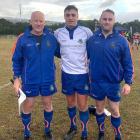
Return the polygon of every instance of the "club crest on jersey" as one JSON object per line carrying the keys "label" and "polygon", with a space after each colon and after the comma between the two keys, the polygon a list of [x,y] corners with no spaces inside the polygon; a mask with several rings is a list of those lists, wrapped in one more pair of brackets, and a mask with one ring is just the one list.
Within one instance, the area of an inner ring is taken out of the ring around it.
{"label": "club crest on jersey", "polygon": [[115,48],[115,42],[112,42],[110,46],[111,48]]}
{"label": "club crest on jersey", "polygon": [[51,45],[50,41],[47,41],[46,44],[49,49],[51,46]]}
{"label": "club crest on jersey", "polygon": [[82,39],[80,39],[79,38],[78,43],[83,44],[84,43]]}

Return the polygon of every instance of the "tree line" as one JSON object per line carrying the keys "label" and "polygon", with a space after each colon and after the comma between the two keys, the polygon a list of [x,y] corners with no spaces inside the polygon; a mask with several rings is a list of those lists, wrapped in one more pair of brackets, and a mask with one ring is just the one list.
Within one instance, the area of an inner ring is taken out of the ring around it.
{"label": "tree line", "polygon": [[[25,28],[30,24],[26,22],[20,22],[14,23],[7,20],[3,18],[1,19],[0,20],[0,35],[18,35],[23,32],[24,32]],[[118,22],[117,21],[116,26],[122,27],[124,29],[129,32],[131,27],[132,29],[132,33],[139,32],[140,32],[140,21],[138,20],[134,20],[134,21],[123,23],[122,24]],[[96,29],[99,25],[99,24],[98,20],[94,19],[95,20],[79,20],[79,24],[90,28],[93,31],[97,30]],[[56,23],[54,24],[46,26],[51,30],[54,31],[56,29],[60,27],[63,27],[64,25],[64,23]]]}

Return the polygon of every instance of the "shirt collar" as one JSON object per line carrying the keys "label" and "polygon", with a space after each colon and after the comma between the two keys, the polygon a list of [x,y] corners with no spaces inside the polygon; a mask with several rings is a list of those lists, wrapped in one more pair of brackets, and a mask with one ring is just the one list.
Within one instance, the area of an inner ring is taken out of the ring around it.
{"label": "shirt collar", "polygon": [[75,26],[71,28],[70,28],[67,26],[64,27],[69,31],[73,31],[79,26],[77,25]]}

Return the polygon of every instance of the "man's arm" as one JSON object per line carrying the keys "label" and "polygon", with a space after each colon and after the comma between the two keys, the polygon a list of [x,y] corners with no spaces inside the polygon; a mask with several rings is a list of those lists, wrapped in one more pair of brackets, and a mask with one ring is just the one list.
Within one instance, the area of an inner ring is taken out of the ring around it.
{"label": "man's arm", "polygon": [[122,63],[122,64],[124,72],[124,77],[125,83],[122,89],[122,94],[126,95],[130,93],[131,88],[130,85],[132,84],[133,74],[133,66],[132,59],[129,46],[128,42],[125,40],[124,39],[123,48],[124,46],[123,50]]}
{"label": "man's arm", "polygon": [[87,40],[86,44],[87,56],[89,60],[90,57],[90,52],[92,44],[92,37],[91,37]]}
{"label": "man's arm", "polygon": [[60,50],[60,46],[58,42],[57,41],[57,46],[55,52],[55,56],[59,58],[61,58]]}
{"label": "man's arm", "polygon": [[122,65],[124,72],[124,77],[125,83],[129,85],[132,84],[133,70],[133,66],[132,59],[130,51],[128,42],[125,40],[124,40],[123,44],[123,48],[122,61]]}
{"label": "man's arm", "polygon": [[13,54],[12,60],[13,64],[12,63],[13,71],[13,75],[14,83],[14,87],[17,95],[18,93],[18,91],[21,86],[20,75],[21,77],[22,70],[23,60],[22,47],[20,38],[19,38],[16,43],[15,46],[15,48]]}
{"label": "man's arm", "polygon": [[60,45],[58,41],[58,30],[56,30],[55,32],[54,30],[54,35],[56,39],[57,45],[55,52],[55,56],[59,58],[61,58],[60,49]]}

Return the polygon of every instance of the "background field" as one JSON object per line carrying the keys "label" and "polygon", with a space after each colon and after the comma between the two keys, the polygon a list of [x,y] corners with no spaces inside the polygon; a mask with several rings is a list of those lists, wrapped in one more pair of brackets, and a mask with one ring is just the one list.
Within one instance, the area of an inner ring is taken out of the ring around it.
{"label": "background field", "polygon": [[[122,116],[123,121],[122,126],[123,140],[140,140],[140,48],[139,51],[134,50],[132,53],[134,61],[135,69],[135,80],[133,85],[131,94],[128,96],[122,97],[122,102],[120,108]],[[14,94],[14,91],[11,84],[5,88],[0,89],[0,140],[22,140],[22,124],[18,116],[17,99]],[[57,68],[57,81],[56,81],[58,88],[58,93],[54,96],[53,100],[54,110],[54,116],[52,124],[52,128],[54,136],[55,136],[55,140],[62,140],[64,135],[69,128],[69,119],[67,115],[66,108],[65,97],[61,94],[60,73],[61,75],[60,69],[59,60],[56,60]],[[5,37],[0,37],[0,87],[5,84],[9,82],[9,80],[12,76],[11,65],[11,51],[12,45],[16,38],[11,36]],[[43,130],[44,126],[43,121],[43,113],[42,106],[40,101],[40,97],[38,97],[32,114],[32,122],[31,126],[32,136],[32,140],[43,140],[43,134],[44,136]],[[88,128],[89,130],[89,140],[97,139],[97,126],[95,122],[95,117],[91,115]],[[112,128],[110,124],[110,118],[106,118],[106,140],[114,140],[114,134]],[[79,131],[74,140],[80,140],[80,131]],[[82,128],[78,120],[78,126],[79,130]],[[89,104],[95,103],[89,98]]]}

